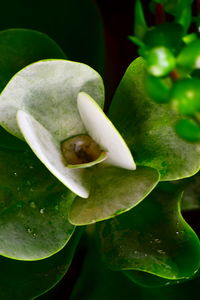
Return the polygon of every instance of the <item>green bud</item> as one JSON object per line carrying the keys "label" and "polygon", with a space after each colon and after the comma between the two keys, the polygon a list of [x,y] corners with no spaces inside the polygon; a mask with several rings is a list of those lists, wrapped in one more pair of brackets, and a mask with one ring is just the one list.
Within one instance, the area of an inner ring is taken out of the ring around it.
{"label": "green bud", "polygon": [[177,63],[179,66],[184,68],[188,70],[196,69],[200,69],[200,39],[196,39],[185,46],[179,54],[177,58]]}
{"label": "green bud", "polygon": [[173,109],[180,113],[184,115],[194,115],[198,112],[200,111],[200,80],[196,78],[186,78],[188,79],[183,79],[178,81],[174,83],[172,90],[171,88],[171,93],[170,97]]}
{"label": "green bud", "polygon": [[182,41],[182,35],[183,33],[182,26],[178,24],[174,23],[165,22],[165,23],[155,26],[157,27],[150,28],[146,34],[145,35],[143,41],[148,48],[150,49],[156,47],[163,46],[169,49],[174,53],[176,53],[181,49]]}
{"label": "green bud", "polygon": [[140,47],[145,47],[144,42],[143,44],[142,40],[135,36],[128,36],[128,38],[131,42]]}
{"label": "green bud", "polygon": [[180,9],[175,17],[176,22],[181,25],[182,25],[183,29],[186,34],[190,26],[192,19],[192,11],[191,4],[186,4],[188,3],[184,4],[182,2],[182,6],[181,9]]}
{"label": "green bud", "polygon": [[182,38],[185,44],[188,44],[196,40],[197,40],[198,37],[196,33],[192,33],[187,35]]}
{"label": "green bud", "polygon": [[171,72],[175,67],[176,61],[175,63],[175,58],[171,51],[164,47],[155,47],[157,48],[152,48],[148,53],[145,58],[147,63],[147,69],[150,74],[156,77],[160,77],[165,76]]}
{"label": "green bud", "polygon": [[200,125],[193,120],[189,119],[182,119],[178,121],[175,126],[175,129],[178,135],[182,137],[184,139],[191,142],[195,142],[200,141]]}
{"label": "green bud", "polygon": [[155,101],[159,103],[165,103],[169,101],[169,93],[170,89],[169,84],[167,84],[166,79],[157,78],[153,76],[149,75],[146,76],[145,85],[146,89],[149,96]]}
{"label": "green bud", "polygon": [[134,17],[134,34],[137,38],[142,39],[148,28],[146,22],[144,15],[143,8],[140,0],[136,0],[135,4]]}

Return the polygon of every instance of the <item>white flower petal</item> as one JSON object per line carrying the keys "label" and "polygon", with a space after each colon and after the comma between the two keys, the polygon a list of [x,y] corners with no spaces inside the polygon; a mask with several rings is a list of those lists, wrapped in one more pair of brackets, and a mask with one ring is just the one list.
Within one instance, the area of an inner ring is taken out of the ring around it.
{"label": "white flower petal", "polygon": [[108,153],[108,159],[103,162],[111,165],[120,167],[126,169],[132,170],[136,169],[136,167],[131,153],[128,147],[118,131],[104,113],[98,105],[89,95],[84,92],[79,92],[77,100],[78,109],[85,127],[88,133],[102,148],[104,150]]}
{"label": "white flower petal", "polygon": [[65,185],[72,191],[81,197],[86,198],[89,196],[89,184],[87,178],[86,170],[82,169],[70,169],[65,166],[63,162],[60,147],[60,142],[55,139],[47,129],[46,129],[37,121],[29,114],[23,111],[18,110],[17,115],[17,122],[20,129],[25,139],[33,151],[54,176],[55,176]]}

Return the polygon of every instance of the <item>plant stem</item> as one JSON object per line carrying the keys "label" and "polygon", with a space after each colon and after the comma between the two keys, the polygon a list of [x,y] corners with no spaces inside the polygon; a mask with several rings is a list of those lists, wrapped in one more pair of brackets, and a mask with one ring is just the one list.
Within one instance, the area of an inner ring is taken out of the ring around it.
{"label": "plant stem", "polygon": [[170,76],[173,81],[175,81],[179,80],[181,76],[180,76],[179,72],[175,69],[172,71],[171,70]]}

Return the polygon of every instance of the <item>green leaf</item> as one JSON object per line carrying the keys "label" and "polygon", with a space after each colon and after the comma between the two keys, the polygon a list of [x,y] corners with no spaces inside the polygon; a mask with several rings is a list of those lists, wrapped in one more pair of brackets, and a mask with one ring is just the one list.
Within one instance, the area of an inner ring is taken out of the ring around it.
{"label": "green leaf", "polygon": [[187,1],[182,1],[180,4],[179,11],[178,9],[175,17],[175,21],[179,24],[182,25],[183,29],[184,29],[184,33],[188,33],[187,32],[191,24],[192,18],[192,9],[190,1],[186,0]]}
{"label": "green leaf", "polygon": [[186,35],[181,39],[183,40],[185,44],[189,44],[189,43],[193,42],[198,39],[198,38],[197,34],[193,32],[194,33],[191,33],[187,35]]}
{"label": "green leaf", "polygon": [[42,2],[36,1],[31,5],[25,0],[19,0],[17,3],[15,0],[11,0],[8,2],[4,2],[3,4],[0,22],[0,28],[4,29],[11,28],[25,28],[37,30],[46,34],[56,41],[67,54],[67,57],[71,60],[83,62],[89,65],[103,74],[105,65],[104,48],[104,39],[103,26],[99,10],[93,0],[58,0],[55,5],[47,0],[43,0]]}
{"label": "green leaf", "polygon": [[200,112],[200,92],[199,88],[200,84],[200,79],[194,78],[187,78],[176,81],[174,84],[170,92],[170,98],[173,109],[180,113],[184,115],[194,115],[199,112]]}
{"label": "green leaf", "polygon": [[[0,31],[0,66],[1,76],[0,87],[0,91],[5,87],[7,83],[11,78],[16,73],[27,65],[39,60],[47,58],[65,58],[66,56],[56,43],[46,35],[39,32],[33,30],[21,29],[8,29],[10,30]],[[1,137],[0,142],[0,148],[6,148],[20,150],[24,150],[24,143],[15,138],[11,136],[2,128],[0,128],[0,133]]]}
{"label": "green leaf", "polygon": [[[137,280],[137,284],[130,280],[119,271],[112,271],[108,269],[106,265],[103,264],[98,254],[98,250],[94,247],[94,241],[91,247],[87,253],[85,260],[77,281],[70,296],[70,300],[78,300],[82,299],[93,300],[120,300],[124,299],[129,300],[135,299],[142,300],[176,300],[189,300],[194,293],[198,295],[200,279],[198,277],[185,283],[181,280],[170,280],[161,278],[144,272],[134,271],[127,271],[130,273],[137,273],[137,279],[139,279],[139,272],[140,274],[140,279],[144,274],[146,286],[154,288],[146,288],[140,286],[144,280]],[[167,286],[161,288],[155,287],[155,283],[159,281],[163,283]],[[154,285],[154,286],[150,285],[150,280]],[[176,284],[171,285],[172,282]]]}
{"label": "green leaf", "polygon": [[165,8],[167,11],[168,12],[174,15],[178,14],[176,13],[182,8],[180,7],[187,6],[191,5],[194,0],[173,0],[175,1],[167,0],[162,0],[163,3]]}
{"label": "green leaf", "polygon": [[179,24],[166,22],[153,27],[149,28],[147,32],[144,37],[143,41],[149,50],[150,49],[157,47],[163,47],[167,48],[175,54],[180,50],[183,43],[182,42],[183,29],[182,28]]}
{"label": "green leaf", "polygon": [[47,259],[35,262],[25,262],[13,260],[2,257],[0,259],[0,266],[1,270],[0,281],[0,298],[6,300],[11,300],[15,299],[22,300],[32,299],[42,294],[51,288],[59,282],[67,271],[71,263],[75,251],[80,238],[80,230],[79,232],[75,232],[72,238],[68,244],[58,253]]}
{"label": "green leaf", "polygon": [[0,148],[3,149],[8,149],[18,151],[23,150],[27,148],[27,144],[24,141],[20,140],[7,132],[4,128],[0,126]]}
{"label": "green leaf", "polygon": [[26,66],[36,61],[43,59],[54,58],[61,59],[65,59],[66,57],[64,53],[54,41],[46,35],[39,32],[33,30],[21,29],[8,29],[10,30],[0,31],[0,68],[1,74],[0,89],[1,92],[8,82],[14,75],[16,73]]}
{"label": "green leaf", "polygon": [[157,276],[151,274],[146,272],[136,271],[130,270],[132,271],[127,270],[122,272],[133,282],[144,287],[151,288],[168,286],[176,284],[185,282],[188,279],[182,280],[171,280],[167,279]]}
{"label": "green leaf", "polygon": [[149,96],[156,102],[160,103],[164,103],[169,102],[170,98],[169,100],[170,91],[169,84],[168,85],[166,79],[158,78],[147,74],[145,82],[145,87],[147,91]]}
{"label": "green leaf", "polygon": [[179,66],[184,68],[190,71],[193,69],[200,69],[200,39],[198,39],[191,42],[184,47],[179,54],[177,58],[177,63]]}
{"label": "green leaf", "polygon": [[55,137],[61,142],[71,136],[85,133],[85,129],[79,114],[77,107],[77,96],[80,91],[85,91],[98,102],[99,106],[103,106],[104,98],[104,88],[102,80],[98,73],[88,66],[80,63],[63,60],[44,60],[32,64],[19,71],[9,82],[3,91],[0,96],[0,122],[4,128],[17,137],[23,139],[23,137],[17,125],[16,116],[17,110],[22,109],[30,113]]}
{"label": "green leaf", "polygon": [[192,177],[189,178],[181,181],[179,184],[180,187],[178,187],[184,191],[181,205],[181,209],[184,211],[199,209],[200,209],[200,196],[199,198],[200,190],[200,173],[198,173]]}
{"label": "green leaf", "polygon": [[159,170],[161,176],[161,180],[175,180],[194,175],[199,170],[200,164],[200,149],[198,143],[194,144],[185,141],[176,134],[174,128],[175,123],[179,120],[180,116],[173,112],[169,104],[157,104],[147,96],[144,86],[146,73],[145,68],[145,63],[140,57],[132,63],[127,70],[115,94],[108,114],[111,120],[122,135],[133,154],[135,160],[138,165],[145,165]]}
{"label": "green leaf", "polygon": [[101,166],[97,167],[90,168],[92,183],[91,191],[88,198],[83,200],[82,198],[78,197],[75,198],[70,208],[69,217],[70,222],[75,225],[84,225],[114,217],[130,209],[135,206],[145,198],[157,184],[159,179],[159,176],[156,170],[150,168],[140,167],[133,171],[112,167],[104,167]]}
{"label": "green leaf", "polygon": [[199,142],[200,140],[200,125],[195,121],[191,119],[181,119],[175,124],[175,128],[178,135],[184,139],[191,142]]}
{"label": "green leaf", "polygon": [[89,244],[88,250],[80,273],[78,279],[75,284],[71,295],[70,296],[69,300],[78,300],[82,299],[86,300],[103,300],[101,299],[110,300],[118,300],[125,299],[127,300],[132,299],[132,296],[136,297],[136,299],[140,299],[140,290],[141,288],[134,284],[120,272],[114,272],[110,270],[102,263],[100,255],[99,256],[98,246],[95,239],[90,237],[89,242],[87,237],[87,245]]}
{"label": "green leaf", "polygon": [[198,270],[200,266],[200,243],[198,238],[194,232],[185,221],[181,215],[180,208],[180,196],[174,193],[169,193],[153,192],[150,196],[145,199],[142,203],[129,212],[99,225],[100,237],[105,260],[108,266],[115,270],[135,270],[142,271],[168,279],[184,279],[193,276]]}
{"label": "green leaf", "polygon": [[148,28],[145,19],[142,4],[140,0],[136,0],[135,4],[134,15],[134,34],[137,38],[142,39]]}
{"label": "green leaf", "polygon": [[50,256],[62,249],[66,245],[75,228],[69,223],[67,218],[68,210],[68,206],[75,196],[52,176],[42,165],[32,153],[28,151],[20,152],[6,151],[0,150],[0,164],[1,168],[0,179],[0,254],[7,257],[22,260],[33,260],[42,259]]}
{"label": "green leaf", "polygon": [[136,45],[140,47],[144,47],[145,45],[144,44],[138,37],[134,36],[128,36],[129,40]]}

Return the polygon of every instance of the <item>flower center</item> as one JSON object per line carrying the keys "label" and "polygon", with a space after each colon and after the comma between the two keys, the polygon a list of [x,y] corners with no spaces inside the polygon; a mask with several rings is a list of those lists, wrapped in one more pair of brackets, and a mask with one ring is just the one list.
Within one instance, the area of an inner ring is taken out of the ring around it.
{"label": "flower center", "polygon": [[90,162],[97,160],[101,154],[103,152],[98,144],[88,135],[80,135],[72,137],[66,140],[61,143],[61,150],[64,158],[67,164],[72,165],[89,163]]}

